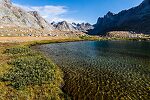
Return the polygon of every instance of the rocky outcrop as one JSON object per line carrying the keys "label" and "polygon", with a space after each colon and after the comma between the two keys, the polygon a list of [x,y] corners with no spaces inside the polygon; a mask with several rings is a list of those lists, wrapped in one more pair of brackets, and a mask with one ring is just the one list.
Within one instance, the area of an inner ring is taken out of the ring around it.
{"label": "rocky outcrop", "polygon": [[13,30],[16,26],[16,28],[20,27],[24,28],[28,29],[26,28],[31,28],[44,30],[53,31],[57,30],[61,31],[76,32],[88,32],[86,31],[93,28],[93,26],[88,23],[77,24],[73,23],[69,23],[65,21],[64,21],[57,23],[54,22],[50,24],[50,23],[45,20],[45,19],[40,16],[37,11],[30,11],[28,12],[24,10],[21,8],[17,7],[12,4],[10,0],[0,0],[0,27],[8,27],[12,29],[11,27],[13,27]]}
{"label": "rocky outcrop", "polygon": [[1,5],[2,3],[5,4],[3,3],[12,4],[10,0],[0,0]]}
{"label": "rocky outcrop", "polygon": [[107,32],[112,31],[133,31],[137,33],[139,33],[150,34],[150,0],[144,0],[139,6],[135,7],[132,8],[128,10],[124,10],[120,12],[117,14],[113,14],[112,12],[108,12],[104,17],[100,17],[97,22],[94,26],[94,29],[90,31],[89,30],[89,34],[100,35],[105,35]]}
{"label": "rocky outcrop", "polygon": [[51,25],[52,25],[56,28],[54,29],[65,31],[71,31],[75,32],[73,31],[80,32],[86,32],[91,29],[93,29],[93,26],[91,24],[87,23],[83,23],[79,24],[78,22],[78,24],[74,23],[69,23],[65,21],[63,21],[58,23],[52,22]]}
{"label": "rocky outcrop", "polygon": [[44,19],[36,12],[27,12],[24,10],[20,8],[13,5],[12,4],[10,1],[11,0],[0,0],[0,26],[7,26],[11,27],[9,26],[16,27],[25,27],[39,29],[50,29],[50,31],[53,27],[44,20],[46,19]]}
{"label": "rocky outcrop", "polygon": [[37,22],[42,29],[50,30],[54,30],[54,27],[51,25],[44,19],[39,15],[37,11],[29,11],[31,12],[27,12],[29,13],[35,17],[37,21]]}
{"label": "rocky outcrop", "polygon": [[88,23],[80,23],[82,24],[77,24],[76,27],[79,31],[86,32],[89,30],[93,29],[94,28],[93,25],[92,25]]}
{"label": "rocky outcrop", "polygon": [[63,22],[59,22],[55,25],[55,29],[63,31],[78,31],[72,24],[65,22],[67,21],[61,21]]}
{"label": "rocky outcrop", "polygon": [[112,32],[108,32],[107,35],[108,37],[121,38],[138,38],[145,37],[145,35],[143,34],[136,34],[135,32],[123,31],[110,31]]}

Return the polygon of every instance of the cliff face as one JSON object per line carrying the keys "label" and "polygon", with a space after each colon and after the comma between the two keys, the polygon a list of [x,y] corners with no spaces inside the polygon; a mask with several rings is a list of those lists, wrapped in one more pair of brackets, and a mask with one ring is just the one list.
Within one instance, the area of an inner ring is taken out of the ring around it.
{"label": "cliff face", "polygon": [[55,29],[63,31],[78,31],[72,24],[65,22],[67,21],[64,21],[60,22],[54,25],[55,27]]}
{"label": "cliff face", "polygon": [[124,10],[118,13],[119,14],[114,14],[110,12],[107,13],[104,17],[100,17],[97,22],[94,26],[94,29],[89,32],[89,34],[100,35],[105,35],[106,32],[113,31],[133,31],[139,33],[141,33],[150,34],[150,0],[145,0],[139,5],[140,6],[134,7],[128,10]]}
{"label": "cliff face", "polygon": [[38,14],[34,12],[27,12],[24,10],[20,8],[13,5],[12,4],[10,1],[11,0],[0,0],[0,26],[13,26],[17,27],[15,26],[22,27],[29,27],[39,29],[50,29],[50,30],[54,28],[44,20],[46,19],[44,19]]}
{"label": "cliff face", "polygon": [[0,0],[0,3],[4,3],[11,4],[11,1],[9,0]]}
{"label": "cliff face", "polygon": [[82,23],[80,24],[76,24],[76,27],[79,31],[86,32],[89,30],[93,29],[94,28],[93,25],[92,25],[88,23]]}
{"label": "cliff face", "polygon": [[50,22],[48,22],[39,15],[37,11],[29,11],[31,12],[27,12],[29,13],[36,18],[37,22],[42,29],[50,30],[54,30],[54,27],[53,26],[48,23]]}
{"label": "cliff face", "polygon": [[71,31],[82,32],[86,32],[91,29],[93,29],[93,26],[91,24],[87,23],[83,23],[79,24],[78,22],[78,24],[74,23],[69,23],[65,21],[61,21],[63,22],[55,23],[56,22],[51,23],[55,28],[56,30],[67,31]]}
{"label": "cliff face", "polygon": [[30,28],[46,30],[51,31],[59,30],[60,31],[71,31],[84,32],[88,32],[86,31],[93,28],[93,26],[87,23],[86,24],[84,23],[81,24],[69,23],[65,21],[57,23],[51,23],[51,24],[48,22],[37,13],[39,12],[34,11],[30,11],[28,12],[24,10],[21,8],[17,7],[12,4],[10,0],[0,0],[0,27],[15,27]]}

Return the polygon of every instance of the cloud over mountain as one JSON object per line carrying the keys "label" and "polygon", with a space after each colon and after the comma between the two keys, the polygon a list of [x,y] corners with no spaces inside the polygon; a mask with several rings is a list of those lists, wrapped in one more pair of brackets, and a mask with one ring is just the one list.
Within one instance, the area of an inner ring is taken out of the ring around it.
{"label": "cloud over mountain", "polygon": [[56,6],[52,5],[38,6],[23,5],[20,5],[22,4],[13,3],[14,5],[24,9],[24,10],[29,11],[36,11],[40,13],[40,15],[48,21],[50,22],[54,21],[57,22],[64,21],[64,20],[68,22],[73,22],[80,23],[84,21],[77,20],[72,18],[64,17],[66,15],[70,12],[68,8],[65,6]]}

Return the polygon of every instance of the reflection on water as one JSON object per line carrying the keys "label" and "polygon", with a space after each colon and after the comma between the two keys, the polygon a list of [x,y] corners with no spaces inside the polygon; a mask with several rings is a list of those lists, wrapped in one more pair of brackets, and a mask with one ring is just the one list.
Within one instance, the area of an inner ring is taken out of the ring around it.
{"label": "reflection on water", "polygon": [[61,67],[65,74],[64,78],[66,83],[63,90],[73,97],[73,99],[94,99],[99,100],[108,99],[134,99],[138,100],[139,99],[146,100],[150,99],[150,42],[141,42],[121,41],[88,41],[84,42],[76,42],[64,43],[48,44],[35,47],[45,52],[57,65]]}

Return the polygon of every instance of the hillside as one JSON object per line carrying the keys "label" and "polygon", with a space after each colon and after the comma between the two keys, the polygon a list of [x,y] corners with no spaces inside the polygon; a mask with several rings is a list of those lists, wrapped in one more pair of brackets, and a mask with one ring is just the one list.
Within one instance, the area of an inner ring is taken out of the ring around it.
{"label": "hillside", "polygon": [[14,26],[17,27],[15,26],[21,27],[25,27],[39,29],[47,29],[52,30],[53,28],[49,23],[44,20],[46,19],[44,19],[38,14],[34,12],[27,12],[24,10],[20,8],[13,5],[10,1],[11,0],[1,0],[0,3],[0,26],[3,27],[1,26],[7,27],[5,26],[14,27]]}
{"label": "hillside", "polygon": [[132,8],[128,10],[124,10],[120,12],[117,14],[111,13],[113,12],[108,12],[104,17],[100,17],[97,22],[94,26],[94,29],[89,32],[89,34],[96,35],[105,35],[106,32],[113,31],[132,31],[138,33],[150,34],[150,0],[144,0],[139,6],[135,7]]}
{"label": "hillside", "polygon": [[0,36],[36,36],[47,36],[52,34],[53,32],[55,37],[57,32],[65,34],[69,32],[70,34],[75,33],[88,32],[86,31],[93,28],[93,26],[87,23],[78,24],[74,23],[69,23],[66,21],[64,21],[56,23],[51,23],[47,21],[36,11],[28,11],[28,12],[23,9],[12,4],[10,0],[0,0]]}

